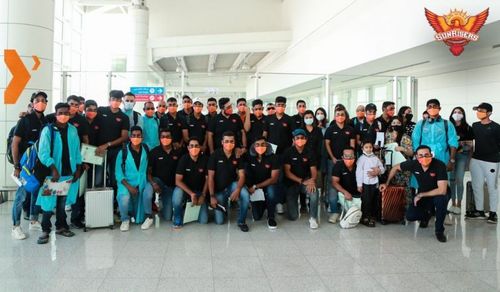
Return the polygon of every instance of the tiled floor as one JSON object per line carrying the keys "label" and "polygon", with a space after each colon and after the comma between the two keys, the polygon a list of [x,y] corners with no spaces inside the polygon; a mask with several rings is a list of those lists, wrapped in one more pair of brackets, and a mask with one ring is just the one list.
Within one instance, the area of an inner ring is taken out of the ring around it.
{"label": "tiled floor", "polygon": [[0,291],[198,291],[455,291],[494,291],[500,289],[500,263],[497,227],[484,222],[466,221],[454,216],[454,226],[447,228],[448,242],[443,244],[434,239],[432,223],[428,229],[418,229],[415,224],[378,226],[372,229],[362,226],[349,230],[344,230],[323,220],[319,230],[309,230],[305,216],[299,222],[291,222],[279,217],[277,231],[270,231],[263,222],[250,222],[250,233],[241,233],[234,223],[228,226],[188,224],[180,231],[173,231],[168,223],[162,223],[159,229],[141,231],[139,226],[132,226],[130,232],[123,233],[118,230],[101,229],[86,232],[77,231],[74,238],[57,238],[54,243],[41,246],[36,244],[37,232],[30,233],[30,237],[23,241],[11,240],[10,203],[0,205]]}

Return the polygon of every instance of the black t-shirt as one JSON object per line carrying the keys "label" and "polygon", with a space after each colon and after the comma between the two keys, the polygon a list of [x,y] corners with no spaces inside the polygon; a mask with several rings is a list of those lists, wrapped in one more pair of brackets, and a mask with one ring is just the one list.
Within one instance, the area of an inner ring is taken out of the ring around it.
{"label": "black t-shirt", "polygon": [[[130,125],[128,116],[119,110],[115,113],[112,112],[109,106],[107,107],[98,107],[98,113],[101,117],[101,128],[106,130],[99,131],[97,140],[99,145],[102,145],[120,138],[122,130],[129,131]],[[117,145],[112,148],[122,147],[119,145]]]}
{"label": "black t-shirt", "polygon": [[268,132],[268,126],[265,115],[264,117],[263,115],[259,120],[254,114],[251,114],[250,117],[251,126],[250,130],[247,134],[248,147],[250,147],[256,140],[258,138],[262,136],[264,131]]}
{"label": "black t-shirt", "polygon": [[182,156],[177,165],[176,174],[183,175],[183,179],[182,180],[186,185],[190,189],[195,192],[199,192],[203,191],[204,186],[207,174],[207,169],[208,157],[204,155],[198,157],[197,161],[195,161],[191,158],[189,154],[184,154],[186,155]]}
{"label": "black t-shirt", "polygon": [[188,115],[189,116],[192,116],[193,114],[193,109],[188,113],[185,112],[184,109],[182,109],[177,112],[177,115],[181,117],[182,119],[187,120]]}
{"label": "black t-shirt", "polygon": [[361,128],[362,130],[364,124],[366,124],[366,119],[364,119],[361,121],[356,117],[354,117],[349,120],[349,125],[354,128],[356,132],[361,131]]}
{"label": "black t-shirt", "polygon": [[400,164],[401,171],[410,171],[414,175],[417,180],[419,186],[418,191],[421,192],[427,192],[437,188],[438,186],[438,181],[448,179],[446,165],[438,159],[433,159],[426,172],[423,170],[421,164],[416,160],[409,160],[404,162]]}
{"label": "black t-shirt", "polygon": [[296,114],[292,116],[292,119],[294,123],[294,129],[299,128],[303,128],[305,126],[304,122],[304,118],[300,114]]}
{"label": "black t-shirt", "polygon": [[202,114],[198,120],[194,115],[191,115],[186,117],[186,121],[185,126],[188,131],[189,135],[187,136],[192,137],[194,136],[199,138],[200,140],[200,145],[204,145],[203,144],[205,140],[205,135],[207,130],[207,126],[206,119]]}
{"label": "black t-shirt", "polygon": [[276,114],[268,116],[267,115],[268,133],[268,142],[274,144],[278,146],[276,152],[278,154],[282,154],[288,148],[292,145],[292,132],[295,128],[295,124],[291,117],[285,114],[279,120],[276,115]]}
{"label": "black t-shirt", "polygon": [[217,149],[222,147],[221,143],[224,132],[229,131],[233,132],[235,134],[236,142],[236,147],[242,146],[241,136],[241,131],[243,128],[243,124],[240,117],[236,114],[233,114],[226,118],[221,112],[216,117],[211,120],[211,125],[210,123],[208,131],[213,132],[213,140],[214,148]]}
{"label": "black t-shirt", "polygon": [[389,127],[391,122],[390,120],[388,121],[385,120],[382,115],[380,116],[376,119],[376,121],[380,122],[381,128],[380,130],[383,132],[386,132],[388,128]]}
{"label": "black t-shirt", "polygon": [[496,163],[500,161],[500,125],[497,123],[492,121],[488,124],[482,124],[478,122],[473,123],[472,127],[473,131],[473,135],[475,140],[475,145],[474,152],[472,157],[479,160]]}
{"label": "black t-shirt", "polygon": [[356,131],[356,134],[360,136],[360,142],[369,141],[372,143],[375,143],[377,134],[379,132],[381,132],[380,126],[378,121],[375,120],[371,125],[366,122],[359,128],[361,129]]}
{"label": "black t-shirt", "polygon": [[326,130],[325,135],[325,140],[330,140],[330,147],[332,151],[335,158],[340,159],[342,155],[345,148],[350,147],[350,140],[355,138],[355,130],[351,126],[345,125],[341,130],[338,126],[334,121]]}
{"label": "black t-shirt", "polygon": [[[83,136],[88,135],[89,135],[89,126],[88,122],[85,117],[79,114],[75,114],[75,116],[69,119],[69,123],[76,127],[79,138],[81,143],[83,143]],[[56,117],[54,112],[46,116],[48,122],[51,123],[55,123],[56,121]]]}
{"label": "black t-shirt", "polygon": [[356,174],[356,165],[354,165],[352,171],[348,169],[343,160],[339,160],[334,166],[332,173],[332,177],[337,177],[340,179],[339,184],[346,190],[354,197],[359,197],[360,195],[357,189]]}
{"label": "black t-shirt", "polygon": [[251,186],[263,182],[271,177],[272,170],[279,170],[280,168],[277,158],[274,154],[270,154],[272,155],[263,156],[260,162],[256,156],[249,156],[246,171],[246,175],[245,177],[247,186]]}
{"label": "black t-shirt", "polygon": [[215,171],[215,191],[219,192],[230,186],[234,182],[238,179],[237,171],[243,169],[243,164],[241,159],[236,158],[234,151],[229,158],[226,155],[222,149],[218,149],[209,157],[207,169],[210,170]]}
{"label": "black t-shirt", "polygon": [[[311,178],[311,167],[316,165],[316,161],[314,156],[312,152],[310,152],[306,147],[300,154],[294,145],[286,150],[283,155],[283,164],[287,164],[290,165],[290,171],[296,176],[302,179],[306,179]],[[286,179],[287,184],[293,184],[296,182]]]}
{"label": "black t-shirt", "polygon": [[62,128],[57,127],[60,134],[62,142],[61,171],[60,175],[63,176],[68,176],[72,175],[72,172],[70,162],[70,158],[67,132],[68,134],[68,126]]}
{"label": "black t-shirt", "polygon": [[88,124],[88,130],[89,143],[90,145],[99,146],[98,143],[98,138],[102,123],[102,117],[99,115],[97,115],[92,122]]}
{"label": "black t-shirt", "polygon": [[173,142],[180,143],[182,140],[183,136],[182,134],[182,130],[186,128],[186,124],[185,120],[182,115],[177,114],[175,118],[169,113],[166,113],[160,120],[160,128],[164,129],[168,129],[171,131],[172,137]]}
{"label": "black t-shirt", "polygon": [[[129,142],[128,147],[128,149],[132,155],[137,171],[138,170],[140,169],[140,165],[142,152],[142,146],[139,151],[135,151],[132,147],[132,146]],[[123,156],[123,153],[122,154]]]}
{"label": "black t-shirt", "polygon": [[316,158],[316,162],[318,165],[321,161],[320,156],[321,158],[321,152],[323,142],[324,144],[323,134],[320,128],[314,127],[312,131],[310,133],[305,127],[304,129],[306,133],[307,137],[307,141],[306,148],[308,148],[311,153],[314,153]]}
{"label": "black t-shirt", "polygon": [[42,128],[48,123],[44,115],[42,114],[40,120],[37,116],[35,112],[32,112],[19,120],[14,131],[14,135],[21,138],[21,141],[19,145],[19,160],[23,154],[29,146],[30,142],[34,143],[39,139]]}
{"label": "black t-shirt", "polygon": [[152,176],[158,178],[166,185],[170,187],[175,187],[175,175],[179,160],[182,156],[180,150],[175,150],[172,148],[169,153],[164,150],[161,145],[151,150],[149,158],[149,163],[148,167],[152,169]]}

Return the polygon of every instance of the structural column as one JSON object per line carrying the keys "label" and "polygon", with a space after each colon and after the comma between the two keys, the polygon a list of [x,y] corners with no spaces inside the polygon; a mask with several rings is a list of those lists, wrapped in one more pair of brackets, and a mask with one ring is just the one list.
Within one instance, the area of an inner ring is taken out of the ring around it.
{"label": "structural column", "polygon": [[[48,112],[53,108],[50,101],[52,97],[53,59],[54,15],[54,0],[0,0],[0,128],[0,136],[3,140],[0,144],[0,187],[14,184],[10,178],[12,167],[6,160],[6,145],[5,141],[9,131],[16,123],[21,111],[25,111],[32,93],[39,90],[47,92],[49,99]],[[15,50],[23,63],[15,67],[24,66],[31,77],[14,104],[5,104],[5,91],[13,76],[4,62],[6,49]],[[31,56],[37,56],[40,61],[39,67],[34,71],[35,59]]]}
{"label": "structural column", "polygon": [[148,66],[147,57],[147,44],[149,28],[149,10],[145,5],[144,0],[133,0],[128,9],[128,16],[129,38],[127,57],[127,71],[135,73],[128,73],[129,83],[132,86],[143,86],[147,85],[148,75],[145,71],[150,71]]}

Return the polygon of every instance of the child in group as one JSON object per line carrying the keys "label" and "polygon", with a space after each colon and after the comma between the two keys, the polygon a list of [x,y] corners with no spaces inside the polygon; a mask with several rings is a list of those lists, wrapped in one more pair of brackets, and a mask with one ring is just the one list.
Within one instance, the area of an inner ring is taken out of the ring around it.
{"label": "child in group", "polygon": [[362,224],[363,224],[369,227],[375,227],[375,218],[377,210],[378,200],[378,187],[379,181],[378,176],[384,173],[385,169],[381,161],[373,152],[373,144],[369,141],[362,142],[362,150],[363,154],[359,157],[357,161],[356,178],[358,190],[361,194],[362,204]]}

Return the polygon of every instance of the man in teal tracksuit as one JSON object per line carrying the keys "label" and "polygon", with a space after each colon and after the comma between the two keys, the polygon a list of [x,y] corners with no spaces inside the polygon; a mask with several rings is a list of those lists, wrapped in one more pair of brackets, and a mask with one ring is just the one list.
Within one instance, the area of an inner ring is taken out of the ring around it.
{"label": "man in teal tracksuit", "polygon": [[136,223],[144,223],[151,224],[152,220],[152,198],[151,194],[145,191],[147,184],[148,151],[147,147],[142,143],[143,139],[143,130],[138,126],[132,126],[130,133],[130,143],[128,143],[118,152],[115,169],[117,185],[117,199],[122,223],[121,223],[120,231],[129,231],[130,219],[129,212],[131,211]]}
{"label": "man in teal tracksuit", "polygon": [[160,144],[159,135],[159,119],[155,115],[155,108],[153,102],[149,101],[144,103],[144,110],[145,114],[142,118],[143,139],[143,143],[147,145],[149,149],[153,149]]}
{"label": "man in teal tracksuit", "polygon": [[[47,195],[42,187],[39,192],[36,205],[40,205],[43,212],[42,225],[42,234],[38,240],[38,244],[44,244],[48,242],[51,229],[51,218],[53,214],[53,209],[56,208],[56,234],[68,237],[74,236],[74,233],[70,231],[66,219],[65,205],[71,205],[75,203],[78,190],[82,159],[80,151],[80,142],[77,130],[74,126],[68,123],[69,119],[69,105],[65,103],[58,103],[55,108],[56,120],[54,124],[50,124],[42,130],[39,142],[38,157],[42,164],[50,169],[53,183],[59,181],[61,177],[67,177],[72,178],[72,183],[66,196]],[[51,141],[53,137],[54,141]]]}

